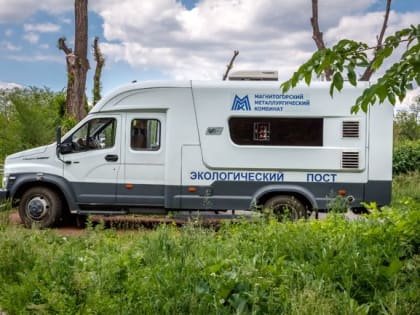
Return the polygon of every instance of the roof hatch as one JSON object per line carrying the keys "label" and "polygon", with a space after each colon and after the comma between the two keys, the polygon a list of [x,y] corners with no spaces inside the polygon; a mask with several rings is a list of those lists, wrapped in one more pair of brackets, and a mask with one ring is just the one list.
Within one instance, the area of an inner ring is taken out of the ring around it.
{"label": "roof hatch", "polygon": [[229,80],[234,81],[248,80],[249,81],[278,81],[278,71],[236,71],[229,75]]}

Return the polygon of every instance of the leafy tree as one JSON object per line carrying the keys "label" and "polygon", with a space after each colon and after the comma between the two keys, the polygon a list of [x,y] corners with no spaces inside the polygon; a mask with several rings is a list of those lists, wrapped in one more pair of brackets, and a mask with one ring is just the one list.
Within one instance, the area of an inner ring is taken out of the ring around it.
{"label": "leafy tree", "polygon": [[15,152],[46,144],[54,141],[55,135],[55,127],[61,123],[61,119],[64,111],[65,101],[65,96],[63,92],[53,92],[46,88],[41,88],[32,87],[23,89],[4,90],[0,92],[0,160],[3,160],[6,155]]}
{"label": "leafy tree", "polygon": [[[299,67],[290,79],[280,84],[284,93],[296,86],[298,82],[303,81],[309,86],[314,75],[318,77],[324,72],[331,74],[330,93],[332,97],[335,89],[339,91],[343,88],[344,81],[348,80],[353,87],[357,85],[356,69],[371,72],[378,70],[389,57],[401,46],[406,45],[406,50],[394,64],[374,83],[365,89],[352,108],[352,112],[356,114],[360,109],[366,112],[369,106],[378,103],[382,103],[386,100],[395,105],[397,99],[401,101],[405,98],[407,90],[412,89],[414,83],[420,84],[420,23],[403,29],[388,37],[379,45],[372,47],[365,43],[347,39],[340,40],[337,44],[330,48],[325,47],[315,52],[309,60]],[[370,60],[367,54],[368,50],[374,50],[374,58]]]}
{"label": "leafy tree", "polygon": [[396,115],[394,121],[394,138],[395,142],[399,142],[408,140],[409,141],[413,141],[420,140],[420,124],[417,117],[415,112],[409,111],[399,111]]}

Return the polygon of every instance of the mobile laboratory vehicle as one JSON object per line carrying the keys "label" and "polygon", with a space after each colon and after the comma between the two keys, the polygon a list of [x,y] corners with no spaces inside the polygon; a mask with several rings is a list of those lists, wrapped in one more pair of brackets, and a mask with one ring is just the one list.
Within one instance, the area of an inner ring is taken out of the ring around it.
{"label": "mobile laboratory vehicle", "polygon": [[56,143],[13,154],[5,158],[3,188],[0,192],[0,197],[13,200],[25,225],[37,224],[42,227],[52,226],[60,220],[66,212],[77,215],[96,214],[112,215],[144,212],[155,208],[175,210],[187,209],[198,210],[252,209],[256,206],[269,207],[281,213],[286,207],[294,218],[306,215],[307,211],[326,209],[331,196],[345,195],[353,207],[360,207],[360,202],[376,201],[380,205],[390,203],[392,172],[392,135],[393,107],[389,104],[371,107],[367,113],[350,114],[350,109],[362,89],[346,86],[331,99],[327,83],[314,83],[309,87],[301,85],[285,94],[281,92],[279,82],[257,81],[230,81],[208,82],[185,81],[181,82],[151,82],[133,83],[116,90],[94,106],[87,116],[62,137],[58,128]]}

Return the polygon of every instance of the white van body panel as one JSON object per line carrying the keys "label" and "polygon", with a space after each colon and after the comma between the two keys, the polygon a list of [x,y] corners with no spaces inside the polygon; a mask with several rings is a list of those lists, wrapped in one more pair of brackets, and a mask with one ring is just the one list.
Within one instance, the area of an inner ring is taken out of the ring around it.
{"label": "white van body panel", "polygon": [[8,156],[5,161],[5,166],[4,173],[6,174],[23,173],[52,174],[58,176],[63,176],[63,163],[56,159],[55,155],[56,149],[55,143],[52,144],[36,148],[15,153]]}
{"label": "white van body panel", "polygon": [[368,132],[366,133],[369,137],[367,145],[369,152],[369,180],[385,180],[392,181],[392,152],[393,130],[393,126],[390,122],[390,117],[393,117],[393,107],[388,104],[378,106],[371,106],[369,109],[368,115],[370,123]]}
{"label": "white van body panel", "polygon": [[[68,151],[56,156],[56,144],[8,156],[4,171],[20,181],[36,185],[38,172],[44,175],[41,180],[49,180],[61,190],[73,213],[100,209],[105,212],[110,208],[127,211],[132,208],[159,207],[170,209],[250,209],[255,202],[262,203],[274,194],[290,194],[304,201],[309,208],[325,209],[331,194],[336,195],[338,190],[344,190],[355,197],[355,207],[363,201],[377,201],[382,204],[389,202],[392,176],[392,129],[393,107],[389,104],[371,107],[368,113],[350,114],[351,107],[367,83],[359,83],[360,87],[354,88],[346,84],[341,92],[336,92],[332,99],[329,94],[329,83],[316,83],[309,87],[300,85],[287,93],[281,93],[279,82],[207,82],[184,81],[180,82],[144,82],[130,84],[115,91],[98,103],[83,120],[62,137],[61,141],[69,147]],[[112,144],[82,151],[70,149],[74,134],[95,119],[106,119],[111,117],[116,119],[116,128],[112,130]],[[133,126],[138,121],[155,122],[155,145],[143,150],[132,146]],[[287,129],[309,120],[313,129]],[[21,186],[12,183],[9,188],[11,195],[19,196]],[[310,144],[295,144],[295,136]],[[281,144],[271,144],[274,138]]]}
{"label": "white van body panel", "polygon": [[[365,151],[362,143],[365,143],[365,130],[366,114],[350,115],[351,100],[355,99],[359,90],[355,89],[345,90],[331,99],[325,88],[303,87],[294,89],[292,94],[301,95],[311,102],[311,106],[283,106],[283,111],[279,112],[255,111],[237,112],[231,111],[231,105],[235,95],[248,96],[251,104],[258,103],[254,95],[273,95],[282,96],[278,83],[265,83],[266,89],[255,89],[255,84],[248,84],[239,88],[229,86],[222,88],[211,87],[203,85],[193,86],[195,103],[197,108],[197,119],[204,161],[205,165],[209,168],[245,168],[249,169],[260,168],[291,170],[340,170],[341,152],[349,150],[360,150],[360,172],[365,168]],[[271,147],[239,146],[234,144],[230,139],[228,121],[230,117],[240,116],[245,117],[324,117],[324,127],[327,131],[324,135],[324,144],[321,148],[307,147]],[[339,133],[331,133],[327,130],[340,130],[339,125],[343,119],[358,120],[361,124],[361,138],[357,140],[342,140]],[[217,137],[204,135],[208,126],[225,128],[221,139]]]}

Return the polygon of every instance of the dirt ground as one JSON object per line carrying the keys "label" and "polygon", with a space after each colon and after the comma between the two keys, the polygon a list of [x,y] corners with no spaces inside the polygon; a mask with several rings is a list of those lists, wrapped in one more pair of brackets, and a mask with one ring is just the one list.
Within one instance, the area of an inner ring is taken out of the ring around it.
{"label": "dirt ground", "polygon": [[[230,220],[245,217],[252,218],[255,214],[248,211],[240,211],[232,213],[231,211],[225,212],[220,212],[220,214],[216,214],[213,212],[197,212],[181,211],[170,216],[166,215],[144,215],[106,216],[92,216],[91,218],[92,224],[97,224],[103,222],[106,228],[113,228],[119,231],[135,231],[140,229],[151,229],[163,223],[181,226],[192,220],[196,221],[197,220],[204,226],[215,227],[219,226],[222,220]],[[75,222],[68,224],[63,224],[52,229],[64,236],[79,235],[83,235],[86,230],[82,227],[78,227]],[[17,225],[23,224],[16,210],[9,215],[9,223]]]}
{"label": "dirt ground", "polygon": [[[233,211],[220,212],[216,214],[213,212],[181,211],[175,213],[170,216],[166,215],[145,215],[107,216],[91,216],[92,224],[97,224],[103,222],[106,228],[114,228],[120,232],[129,231],[135,231],[141,229],[151,229],[163,223],[170,224],[175,224],[181,226],[192,220],[200,222],[203,226],[218,227],[223,220],[233,220],[243,218],[247,218],[252,219],[260,214],[248,211]],[[83,227],[79,227],[75,223],[68,224],[53,228],[58,234],[65,236],[73,236],[83,235],[87,232]],[[9,222],[16,225],[22,224],[18,214],[16,211],[9,215]],[[359,216],[350,211],[345,214],[348,219],[353,220],[358,218]],[[322,220],[326,217],[326,213],[319,213],[318,219]],[[310,219],[315,219],[315,213],[312,213]]]}
{"label": "dirt ground", "polygon": [[[54,230],[55,230],[61,235],[65,236],[78,235],[82,235],[85,233],[83,228],[80,228],[76,226],[60,226],[62,227],[54,228]],[[16,212],[12,212],[9,216],[9,222],[12,224],[18,225],[22,224],[21,220],[18,213]]]}

